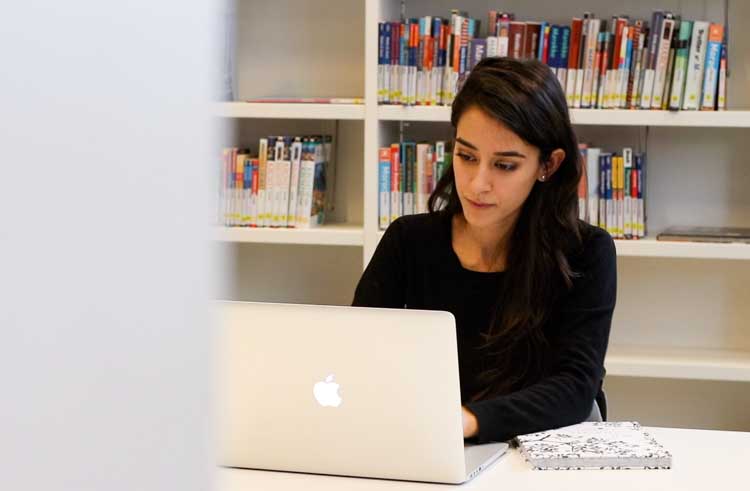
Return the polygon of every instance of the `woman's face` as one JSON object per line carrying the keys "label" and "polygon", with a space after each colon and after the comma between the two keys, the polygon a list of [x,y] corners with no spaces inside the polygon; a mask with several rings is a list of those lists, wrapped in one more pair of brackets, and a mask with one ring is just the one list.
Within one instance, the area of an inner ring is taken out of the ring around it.
{"label": "woman's face", "polygon": [[528,144],[503,124],[494,119],[475,106],[466,110],[458,122],[453,164],[456,187],[463,209],[465,219],[471,226],[479,228],[493,227],[503,224],[513,223],[517,217],[536,180],[544,174],[544,169],[539,164],[539,149]]}

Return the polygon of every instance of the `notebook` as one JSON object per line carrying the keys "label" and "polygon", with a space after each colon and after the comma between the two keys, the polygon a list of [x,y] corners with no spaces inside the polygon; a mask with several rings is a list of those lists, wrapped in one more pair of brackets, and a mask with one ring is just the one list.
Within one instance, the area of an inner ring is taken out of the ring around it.
{"label": "notebook", "polygon": [[724,227],[671,227],[657,235],[657,240],[664,241],[683,241],[706,242],[733,242],[750,243],[750,228]]}
{"label": "notebook", "polygon": [[522,454],[533,467],[540,470],[553,469],[569,470],[580,469],[666,469],[671,468],[671,454],[642,428],[638,422],[586,422],[553,430],[518,436],[517,443]]}

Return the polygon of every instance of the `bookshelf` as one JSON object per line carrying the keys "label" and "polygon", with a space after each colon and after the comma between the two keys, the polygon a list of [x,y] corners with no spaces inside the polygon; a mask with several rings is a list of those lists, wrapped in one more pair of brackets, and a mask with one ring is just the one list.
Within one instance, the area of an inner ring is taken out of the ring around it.
{"label": "bookshelf", "polygon": [[275,119],[302,119],[325,120],[363,120],[365,115],[364,105],[346,104],[324,104],[310,103],[302,104],[280,103],[257,103],[235,102],[216,103],[214,110],[219,117],[232,118]]}
{"label": "bookshelf", "polygon": [[[740,28],[750,19],[750,4],[736,0],[674,0],[630,2],[625,8],[616,0],[573,0],[562,2],[508,0],[494,6],[480,0],[322,0],[315,2],[280,0],[271,4],[238,0],[238,31],[237,78],[240,100],[258,96],[341,97],[364,96],[365,105],[216,103],[215,111],[232,129],[229,143],[237,145],[257,144],[258,135],[338,132],[337,209],[331,224],[317,230],[217,229],[213,236],[228,250],[228,268],[234,272],[232,290],[226,294],[233,299],[348,304],[360,273],[367,264],[383,234],[377,223],[377,148],[398,140],[400,122],[408,122],[407,138],[444,139],[449,130],[450,108],[383,106],[377,104],[377,21],[399,19],[403,8],[407,16],[446,15],[456,6],[483,20],[490,7],[514,12],[520,20],[544,19],[561,23],[588,10],[603,18],[622,13],[649,20],[654,8],[676,11],[687,18],[724,22],[729,19],[729,110],[720,112],[682,111],[570,110],[580,139],[608,148],[634,146],[648,155],[647,206],[650,237],[639,241],[616,241],[618,260],[618,300],[606,364],[613,389],[609,399],[629,400],[632,413],[619,415],[615,405],[612,416],[667,423],[677,401],[692,397],[684,418],[694,426],[750,430],[750,420],[722,415],[722,404],[736,403],[737,383],[750,382],[750,297],[745,289],[750,273],[750,245],[660,242],[654,236],[669,225],[705,225],[750,226],[750,168],[746,160],[750,121],[750,33]],[[716,400],[702,401],[699,394],[676,393],[701,387],[704,380],[716,384]],[[664,387],[657,402],[640,391],[654,380]],[[272,263],[283,264],[284,281],[266,282]],[[296,12],[295,33],[284,32],[290,10]]]}
{"label": "bookshelf", "polygon": [[609,350],[605,364],[608,375],[651,378],[666,378],[696,380],[732,381],[750,382],[750,351],[714,350],[683,348],[616,346]]}
{"label": "bookshelf", "polygon": [[[610,109],[570,109],[571,120],[576,125],[635,126],[702,127],[750,128],[750,111],[741,110],[708,112],[686,111],[671,112],[667,111],[624,110]],[[378,118],[382,121],[407,121],[450,122],[450,107],[436,106],[392,106],[380,105],[378,109]]]}
{"label": "bookshelf", "polygon": [[354,224],[330,224],[319,228],[303,229],[244,228],[240,227],[216,227],[215,232],[215,239],[224,242],[268,244],[328,245],[333,246],[363,246],[363,226]]}

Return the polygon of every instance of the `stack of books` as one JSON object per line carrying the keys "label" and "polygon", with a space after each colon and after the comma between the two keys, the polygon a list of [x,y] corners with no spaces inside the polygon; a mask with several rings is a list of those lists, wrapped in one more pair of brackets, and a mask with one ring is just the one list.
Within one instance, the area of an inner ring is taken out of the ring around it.
{"label": "stack of books", "polygon": [[378,103],[387,104],[420,105],[451,105],[460,82],[482,58],[489,57],[508,57],[518,59],[537,59],[547,64],[559,80],[571,108],[702,110],[724,110],[727,106],[726,96],[727,48],[723,24],[681,19],[669,11],[655,11],[650,22],[625,16],[613,16],[609,23],[587,12],[581,18],[573,18],[570,25],[551,24],[543,21],[516,21],[514,14],[490,10],[488,16],[488,27],[484,36],[480,35],[481,22],[458,10],[452,10],[450,18],[429,16],[379,24]]}
{"label": "stack of books", "polygon": [[384,231],[389,224],[400,216],[428,212],[427,203],[429,197],[436,187],[438,181],[444,172],[452,164],[452,154],[445,141],[438,141],[434,143],[420,142],[411,142],[395,143],[379,149],[379,228]]}
{"label": "stack of books", "polygon": [[[609,152],[588,144],[580,144],[584,172],[578,186],[579,209],[579,219],[604,229],[617,239],[640,239],[646,235],[645,186],[645,153],[633,153],[633,148],[626,147],[619,152]],[[400,216],[428,212],[427,202],[444,172],[452,164],[453,156],[449,142],[411,142],[407,141],[379,148],[378,193],[378,222],[380,230],[384,230]]]}
{"label": "stack of books", "polygon": [[249,149],[224,148],[221,164],[221,182],[219,194],[218,224],[228,226],[295,228],[307,228],[322,225],[325,221],[326,212],[333,210],[333,183],[335,179],[335,167],[332,157],[332,137],[328,135],[298,137],[276,136],[260,139],[257,156],[252,156]]}
{"label": "stack of books", "polygon": [[580,147],[585,169],[578,187],[579,207],[579,219],[600,227],[608,232],[614,239],[640,239],[646,236],[647,220],[645,208],[645,153],[634,153],[632,148],[623,148],[621,152],[608,152],[596,147],[581,143]]}

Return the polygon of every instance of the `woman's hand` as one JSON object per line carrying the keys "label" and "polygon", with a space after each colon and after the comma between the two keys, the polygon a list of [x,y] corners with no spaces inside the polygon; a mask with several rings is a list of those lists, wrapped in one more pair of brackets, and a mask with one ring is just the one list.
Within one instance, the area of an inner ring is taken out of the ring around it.
{"label": "woman's hand", "polygon": [[462,406],[463,433],[464,438],[468,438],[476,436],[478,432],[478,422],[476,416],[470,411],[466,407]]}

